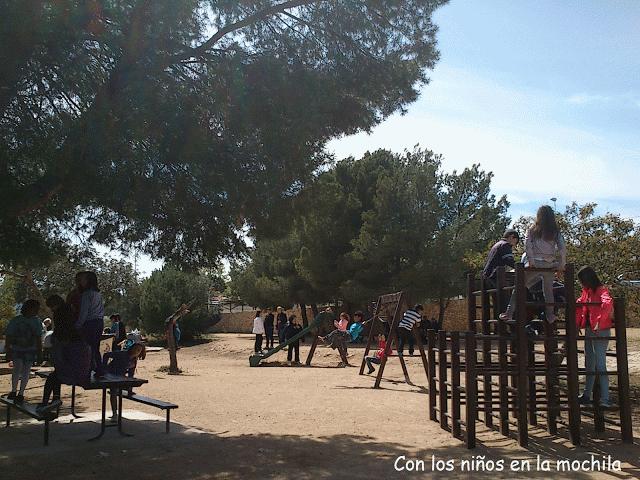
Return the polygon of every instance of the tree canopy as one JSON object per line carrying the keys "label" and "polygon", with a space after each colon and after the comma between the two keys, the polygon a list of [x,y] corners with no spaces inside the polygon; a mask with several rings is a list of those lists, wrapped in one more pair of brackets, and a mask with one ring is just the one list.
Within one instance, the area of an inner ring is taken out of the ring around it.
{"label": "tree canopy", "polygon": [[508,223],[506,198],[496,199],[490,192],[491,174],[484,172],[476,165],[461,172],[446,173],[441,170],[441,157],[429,151],[417,150],[400,155],[381,149],[358,159],[348,158],[318,176],[317,181],[303,191],[294,212],[291,231],[283,238],[259,238],[248,262],[239,266],[232,276],[232,284],[241,297],[262,306],[272,305],[275,298],[294,290],[286,286],[294,284],[304,287],[296,290],[297,300],[288,296],[289,303],[341,301],[348,307],[361,307],[380,294],[398,290],[405,290],[414,301],[429,299],[445,300],[464,292],[464,274],[468,269],[465,254],[484,250],[487,243],[499,237]]}
{"label": "tree canopy", "polygon": [[43,259],[78,235],[122,250],[134,245],[153,256],[199,266],[242,248],[241,231],[247,227],[267,231],[283,208],[329,158],[323,147],[330,138],[369,129],[414,100],[438,58],[432,12],[446,0],[217,0],[135,0],[91,2],[68,0],[53,2],[9,0],[3,2],[0,38],[0,60],[0,263],[12,264]]}
{"label": "tree canopy", "polygon": [[207,322],[210,318],[207,309],[207,304],[209,289],[215,281],[210,276],[181,271],[171,266],[166,266],[160,270],[154,271],[151,276],[143,281],[141,286],[140,307],[142,324],[146,332],[153,333],[164,333],[166,327],[165,320],[182,304],[186,304],[195,299],[194,307],[189,315],[185,316],[180,325],[186,337],[199,333],[207,326]]}

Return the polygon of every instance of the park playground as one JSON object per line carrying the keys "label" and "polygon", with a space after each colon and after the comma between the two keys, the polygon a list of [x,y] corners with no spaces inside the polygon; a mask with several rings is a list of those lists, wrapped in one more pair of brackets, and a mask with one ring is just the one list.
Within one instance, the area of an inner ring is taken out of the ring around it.
{"label": "park playground", "polygon": [[[530,426],[528,447],[519,447],[517,436],[505,437],[498,429],[477,423],[477,445],[473,451],[429,418],[427,383],[420,357],[405,358],[412,385],[407,383],[398,359],[390,357],[379,389],[373,388],[374,376],[358,375],[358,367],[337,368],[337,354],[329,348],[318,346],[312,366],[288,367],[283,352],[257,369],[247,365],[247,346],[253,341],[250,334],[207,334],[206,342],[179,350],[183,375],[171,376],[158,370],[166,363],[166,350],[150,352],[136,374],[151,381],[144,388],[144,395],[170,399],[179,405],[172,415],[171,434],[164,433],[164,418],[153,408],[136,405],[124,410],[126,429],[135,436],[125,439],[110,431],[97,443],[86,441],[95,431],[99,415],[99,395],[91,392],[78,393],[76,411],[85,418],[74,420],[69,411],[69,389],[62,389],[65,407],[51,429],[51,445],[43,450],[39,424],[22,419],[10,429],[0,429],[0,443],[4,446],[0,464],[2,471],[19,474],[23,479],[41,478],[42,461],[53,478],[64,473],[65,478],[86,478],[93,475],[127,475],[132,467],[127,458],[144,465],[136,475],[140,478],[169,478],[182,475],[192,478],[340,478],[348,468],[348,478],[390,477],[401,474],[394,469],[394,461],[403,455],[413,459],[485,457],[489,459],[555,459],[610,455],[622,462],[623,471],[610,478],[637,478],[639,470],[637,446],[622,443],[618,428],[607,426],[604,432],[596,432],[593,421],[583,417],[581,447],[573,447],[568,429],[561,425],[555,435],[549,435],[546,424]],[[628,329],[629,367],[634,395],[640,378],[640,329]],[[606,473],[557,474],[554,478],[608,478]],[[365,347],[350,347],[350,362],[358,366]],[[40,384],[33,380],[26,399],[40,396]],[[467,478],[465,474],[453,471],[440,474],[449,478]],[[0,388],[7,389],[7,375],[0,376]],[[493,478],[513,478],[509,473],[493,473]],[[311,344],[303,344],[301,355],[306,358]],[[531,477],[548,478],[542,473],[531,472]]]}
{"label": "park playground", "polygon": [[538,1],[484,0],[5,0],[0,3],[0,480],[282,480],[493,479],[640,479],[640,55],[640,0]]}

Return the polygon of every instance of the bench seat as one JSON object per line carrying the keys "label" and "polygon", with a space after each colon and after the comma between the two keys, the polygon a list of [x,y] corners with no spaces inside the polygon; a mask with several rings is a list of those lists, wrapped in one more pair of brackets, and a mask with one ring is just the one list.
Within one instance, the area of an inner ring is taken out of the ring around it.
{"label": "bench seat", "polygon": [[12,408],[13,408],[39,421],[44,421],[44,446],[48,445],[49,433],[49,422],[58,417],[57,410],[50,410],[43,412],[37,410],[37,405],[26,402],[17,403],[13,400],[5,397],[0,397],[0,403],[4,404],[7,410],[6,417],[6,427],[10,426],[11,415],[10,413]]}
{"label": "bench seat", "polygon": [[169,433],[170,429],[170,413],[172,409],[178,408],[178,405],[168,402],[137,394],[131,391],[122,391],[122,398],[164,410],[166,411],[166,433]]}

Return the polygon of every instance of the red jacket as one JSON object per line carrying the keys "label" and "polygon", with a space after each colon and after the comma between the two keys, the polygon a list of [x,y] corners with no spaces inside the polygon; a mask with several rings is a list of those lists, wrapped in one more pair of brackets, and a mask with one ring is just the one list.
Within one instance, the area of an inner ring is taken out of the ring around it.
{"label": "red jacket", "polygon": [[376,357],[381,360],[387,355],[385,355],[386,341],[382,340],[378,342],[378,346],[379,348],[377,352],[376,353]]}
{"label": "red jacket", "polygon": [[612,326],[613,310],[613,300],[609,292],[605,286],[600,286],[594,291],[584,288],[580,297],[576,303],[593,303],[597,302],[601,303],[600,305],[588,306],[583,306],[577,305],[576,310],[576,323],[578,328],[586,328],[586,316],[588,311],[590,318],[590,324],[592,328],[597,324],[599,330],[607,329]]}

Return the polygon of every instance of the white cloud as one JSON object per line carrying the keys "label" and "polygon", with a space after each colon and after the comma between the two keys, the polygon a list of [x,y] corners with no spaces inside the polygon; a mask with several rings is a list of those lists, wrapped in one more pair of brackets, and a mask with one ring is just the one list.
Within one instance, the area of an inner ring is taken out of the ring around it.
{"label": "white cloud", "polygon": [[570,96],[566,99],[569,103],[581,105],[595,103],[601,103],[608,102],[612,99],[610,96],[602,95],[591,95],[583,93],[575,94]]}
{"label": "white cloud", "polygon": [[405,116],[395,115],[373,130],[371,136],[363,133],[331,142],[329,147],[340,159],[349,155],[360,156],[366,151],[384,148],[399,152],[418,144],[445,156],[444,166],[446,170],[460,169],[479,162],[484,169],[494,171],[493,191],[498,195],[506,193],[514,204],[525,204],[529,202],[548,202],[550,197],[583,202],[615,198],[640,201],[640,171],[637,167],[640,156],[640,140],[623,135],[613,139],[608,132],[586,130],[566,121],[566,115],[559,115],[559,110],[566,114],[566,99],[559,95],[505,86],[501,82],[442,66],[433,73],[433,82],[425,88],[422,99],[411,107]]}

